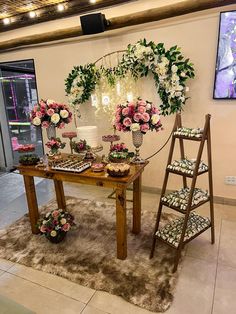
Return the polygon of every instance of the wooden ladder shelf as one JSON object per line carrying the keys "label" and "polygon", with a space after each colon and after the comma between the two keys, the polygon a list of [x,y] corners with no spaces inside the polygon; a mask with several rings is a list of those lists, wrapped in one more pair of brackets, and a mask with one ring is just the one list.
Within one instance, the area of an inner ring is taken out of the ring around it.
{"label": "wooden ladder shelf", "polygon": [[[205,124],[204,129],[192,129],[182,127],[181,115],[177,113],[174,125],[169,155],[158,209],[150,258],[153,257],[157,239],[162,241],[177,250],[174,263],[173,271],[174,273],[177,269],[182,250],[185,244],[193,239],[211,227],[211,242],[213,245],[215,240],[214,221],[213,188],[212,173],[211,139],[210,130],[210,121],[211,117],[208,113],[205,117]],[[184,144],[184,140],[196,141],[200,143],[198,151],[197,157],[194,163],[185,159]],[[171,173],[181,175],[183,179],[183,187],[180,191],[176,191],[166,195],[166,191],[169,175]],[[174,219],[163,227],[159,228],[163,206],[166,206],[183,214],[183,217]],[[209,189],[209,193],[196,188],[197,176],[208,173]],[[210,218],[199,216],[193,210],[207,202],[210,204]],[[176,161],[172,162],[176,139],[179,141],[180,149],[180,155],[181,159],[180,163]],[[205,142],[207,146],[208,165],[205,165],[201,160]],[[189,189],[187,185],[187,178],[191,178],[191,184]]]}

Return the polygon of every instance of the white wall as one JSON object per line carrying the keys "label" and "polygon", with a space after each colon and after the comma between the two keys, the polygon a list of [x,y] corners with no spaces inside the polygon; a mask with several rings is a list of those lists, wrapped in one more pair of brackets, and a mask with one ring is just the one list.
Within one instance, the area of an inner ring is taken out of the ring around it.
{"label": "white wall", "polygon": [[[235,101],[217,101],[212,99],[218,31],[219,14],[215,10],[167,20],[163,22],[152,23],[147,26],[140,26],[131,30],[126,29],[112,34],[106,33],[105,37],[89,39],[81,42],[77,41],[26,49],[0,54],[0,62],[23,59],[34,58],[36,71],[39,95],[43,98],[54,98],[65,102],[64,81],[73,66],[94,61],[108,52],[123,49],[130,43],[134,43],[141,38],[146,38],[155,42],[164,42],[167,48],[176,44],[182,47],[182,52],[193,61],[196,69],[196,78],[189,83],[191,99],[188,100],[183,116],[184,124],[191,127],[203,126],[205,114],[210,113],[212,117],[212,148],[214,172],[214,183],[215,195],[234,198],[236,187],[224,185],[224,177],[228,175],[236,175],[236,165],[235,161],[236,145],[235,137],[236,131],[236,105]],[[168,154],[168,147],[152,159],[144,174],[143,184],[152,187],[161,187]],[[152,133],[145,135],[144,144],[141,150],[143,157],[147,157],[164,143],[170,132],[173,125],[174,116],[162,118],[165,131],[156,134]],[[152,81],[147,79],[141,81],[140,94],[143,98],[159,103],[159,99],[156,94]],[[83,119],[82,123],[92,124],[95,120],[90,104],[88,103],[83,105],[82,111]],[[96,122],[99,127],[100,135],[109,133],[109,125],[104,123],[104,119],[99,118]],[[186,143],[186,155],[191,158],[195,157],[196,143]],[[180,181],[176,177],[172,177],[170,188],[177,188]],[[131,134],[121,135],[125,142],[130,143]],[[206,186],[206,178],[202,176],[199,181],[200,185]]]}

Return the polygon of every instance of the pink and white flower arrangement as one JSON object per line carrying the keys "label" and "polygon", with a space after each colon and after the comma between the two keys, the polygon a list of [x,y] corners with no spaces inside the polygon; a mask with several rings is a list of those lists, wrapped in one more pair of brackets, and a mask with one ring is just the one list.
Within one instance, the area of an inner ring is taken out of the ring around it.
{"label": "pink and white flower arrangement", "polygon": [[41,233],[42,234],[43,234],[48,238],[54,238],[58,236],[59,234],[68,232],[71,228],[71,227],[75,225],[74,221],[74,217],[68,212],[61,209],[57,209],[59,210],[51,210],[53,211],[47,213],[42,219],[40,219],[37,225]]}
{"label": "pink and white flower arrangement", "polygon": [[53,100],[48,99],[46,100],[42,100],[37,104],[35,104],[32,111],[31,112],[31,120],[32,124],[36,126],[40,126],[40,125],[45,128],[48,128],[50,124],[52,124],[56,127],[60,128],[64,128],[66,123],[67,124],[72,121],[72,113],[69,109],[69,107],[65,104],[57,103],[57,102]]}
{"label": "pink and white flower arrangement", "polygon": [[58,137],[56,138],[52,138],[46,143],[45,144],[50,150],[50,152],[52,155],[57,153],[59,149],[63,149],[65,147],[66,143],[61,141],[62,140]]}
{"label": "pink and white flower arrangement", "polygon": [[158,108],[150,102],[142,100],[143,99],[139,99],[135,102],[128,102],[128,101],[124,104],[119,104],[116,109],[114,125],[116,130],[125,132],[130,131],[141,131],[144,135],[148,130],[154,131],[152,130],[158,131],[162,129],[162,126],[160,118],[160,112]]}

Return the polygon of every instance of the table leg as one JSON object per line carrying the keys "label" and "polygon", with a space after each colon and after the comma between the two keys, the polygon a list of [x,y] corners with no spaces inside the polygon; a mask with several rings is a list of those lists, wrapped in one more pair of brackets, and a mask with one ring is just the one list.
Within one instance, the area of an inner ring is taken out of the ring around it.
{"label": "table leg", "polygon": [[133,228],[132,232],[135,234],[136,234],[140,233],[141,229],[141,173],[140,176],[134,181],[133,186]]}
{"label": "table leg", "polygon": [[54,184],[55,188],[56,196],[58,207],[60,209],[66,209],[66,204],[65,197],[64,193],[63,182],[58,180],[54,180]]}
{"label": "table leg", "polygon": [[127,255],[127,234],[126,213],[126,189],[118,189],[120,188],[116,189],[116,225],[117,245],[117,258],[122,260],[126,259]]}
{"label": "table leg", "polygon": [[30,220],[32,233],[35,234],[39,233],[39,230],[36,225],[38,221],[39,217],[38,207],[36,194],[35,189],[34,181],[34,177],[25,175],[23,176],[24,180],[26,194]]}

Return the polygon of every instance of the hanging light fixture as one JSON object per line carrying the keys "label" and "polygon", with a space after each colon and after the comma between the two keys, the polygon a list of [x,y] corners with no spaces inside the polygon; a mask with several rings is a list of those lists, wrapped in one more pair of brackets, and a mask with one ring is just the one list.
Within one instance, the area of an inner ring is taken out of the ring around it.
{"label": "hanging light fixture", "polygon": [[63,12],[65,9],[65,5],[60,3],[60,4],[57,5],[57,9],[59,12]]}
{"label": "hanging light fixture", "polygon": [[96,0],[90,0],[88,1],[92,4],[95,4],[96,2]]}
{"label": "hanging light fixture", "polygon": [[4,18],[3,21],[4,26],[5,25],[9,25],[11,23],[11,19],[9,18]]}
{"label": "hanging light fixture", "polygon": [[30,11],[29,14],[30,19],[31,18],[35,18],[37,16],[35,11]]}

